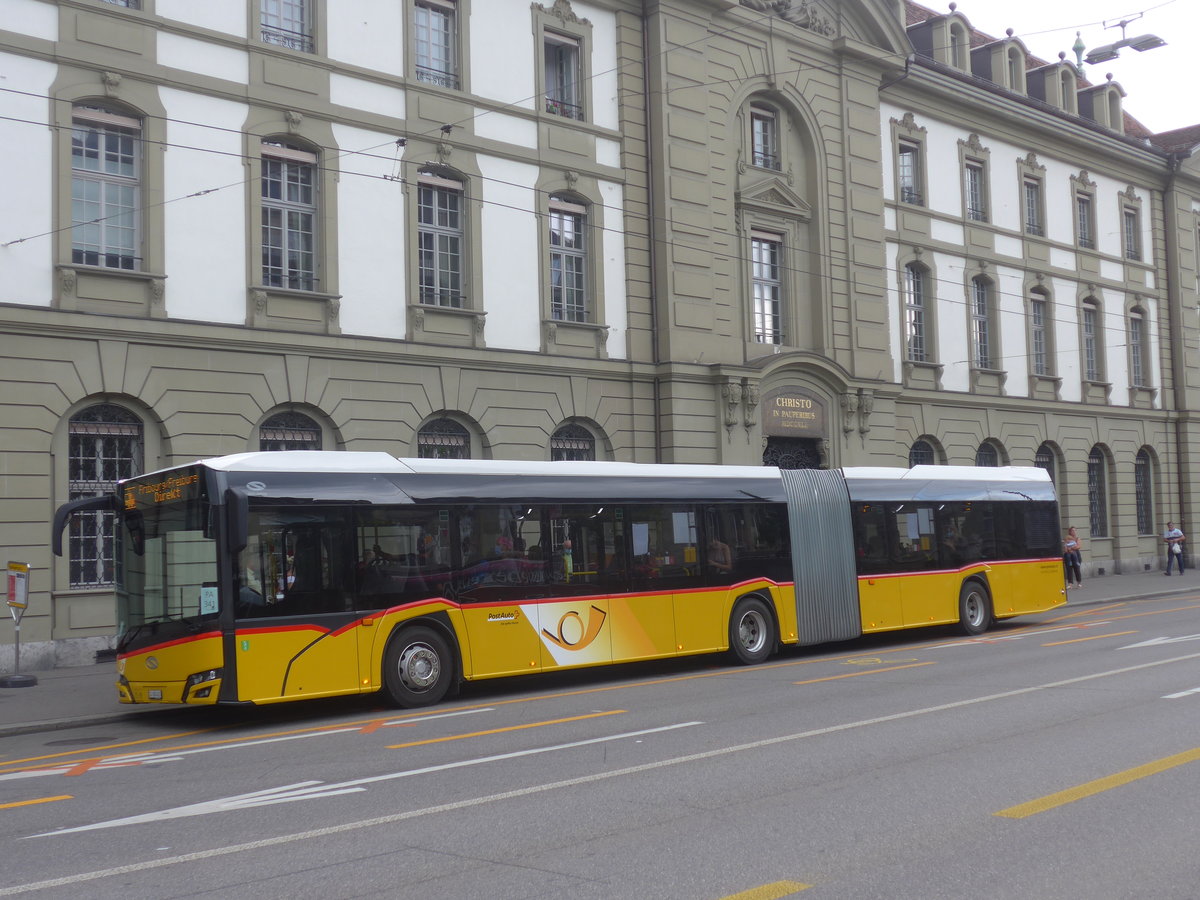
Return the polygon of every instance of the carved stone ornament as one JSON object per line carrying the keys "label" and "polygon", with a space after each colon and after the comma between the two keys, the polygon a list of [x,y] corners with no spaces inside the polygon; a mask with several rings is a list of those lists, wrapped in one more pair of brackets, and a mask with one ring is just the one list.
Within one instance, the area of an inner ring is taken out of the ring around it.
{"label": "carved stone ornament", "polygon": [[743,422],[746,428],[751,428],[755,423],[755,412],[760,400],[759,389],[757,385],[747,383],[744,388],[743,406],[744,408],[744,417]]}
{"label": "carved stone ornament", "polygon": [[596,349],[597,353],[602,355],[606,353],[607,349],[607,343],[610,329],[607,327],[596,329]]}
{"label": "carved stone ornament", "polygon": [[262,315],[266,313],[268,297],[266,291],[256,289],[251,291],[251,297],[256,313]]}
{"label": "carved stone ornament", "polygon": [[738,410],[742,397],[742,387],[740,383],[728,380],[722,387],[722,395],[725,402],[725,415],[724,420],[727,428],[731,428],[738,423]]}
{"label": "carved stone ornament", "polygon": [[1045,167],[1039,163],[1035,152],[1031,151],[1024,157],[1018,157],[1018,163],[1030,169],[1038,171],[1045,171]]}
{"label": "carved stone ornament", "polygon": [[330,299],[327,304],[327,314],[328,320],[332,323],[337,323],[340,313],[340,301],[337,299]]}
{"label": "carved stone ornament", "polygon": [[450,144],[443,140],[438,142],[436,149],[437,156],[441,164],[447,165],[454,149]]}
{"label": "carved stone ornament", "polygon": [[857,411],[859,399],[858,394],[854,392],[845,392],[840,395],[840,403],[843,415],[842,427],[844,432],[848,434],[854,430],[855,425],[854,420],[854,416]]}
{"label": "carved stone ornament", "polygon": [[59,268],[59,276],[61,293],[65,295],[71,295],[74,291],[76,283],[76,273],[73,268]]}
{"label": "carved stone ornament", "polygon": [[828,439],[821,438],[817,442],[817,446],[820,468],[827,469],[830,465],[830,443]]}
{"label": "carved stone ornament", "polygon": [[303,114],[294,110],[287,110],[284,115],[285,120],[289,133],[296,134],[301,126],[304,118]]}
{"label": "carved stone ornament", "polygon": [[419,307],[413,310],[413,326],[415,331],[423,331],[424,325],[425,311]]}
{"label": "carved stone ornament", "polygon": [[109,97],[116,96],[123,78],[119,73],[115,73],[110,71],[104,71],[101,76],[101,80],[105,95]]}
{"label": "carved stone ornament", "polygon": [[546,332],[547,342],[550,344],[555,344],[557,337],[557,325],[553,322],[546,325]]}
{"label": "carved stone ornament", "polygon": [[157,307],[162,306],[165,295],[165,278],[154,278],[150,280],[150,288],[152,304]]}
{"label": "carved stone ornament", "polygon": [[873,411],[873,392],[869,390],[864,389],[860,391],[859,406],[859,422],[858,429],[860,433],[865,435],[870,429],[870,417]]}
{"label": "carved stone ornament", "polygon": [[784,20],[801,28],[829,37],[835,36],[836,31],[828,16],[821,13],[816,4],[810,0],[752,0],[740,0],[741,5],[756,11],[773,14]]}
{"label": "carved stone ornament", "polygon": [[959,141],[960,145],[976,153],[983,153],[985,150],[977,133],[972,132],[966,141]]}
{"label": "carved stone ornament", "polygon": [[911,136],[923,134],[928,130],[924,127],[916,123],[915,116],[912,111],[906,111],[900,119],[892,118],[889,123]]}
{"label": "carved stone ornament", "polygon": [[555,0],[552,7],[548,10],[544,5],[535,4],[534,9],[556,18],[564,25],[569,24],[586,25],[590,24],[589,20],[577,17],[568,0]]}
{"label": "carved stone ornament", "polygon": [[573,191],[575,190],[579,180],[579,173],[574,171],[569,170],[564,173],[564,177],[569,190]]}
{"label": "carved stone ornament", "polygon": [[474,318],[474,331],[476,336],[481,338],[484,334],[486,317],[483,315],[476,315]]}

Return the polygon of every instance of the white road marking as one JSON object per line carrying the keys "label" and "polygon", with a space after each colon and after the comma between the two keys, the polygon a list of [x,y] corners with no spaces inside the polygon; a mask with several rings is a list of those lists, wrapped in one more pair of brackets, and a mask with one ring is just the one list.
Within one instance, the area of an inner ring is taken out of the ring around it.
{"label": "white road marking", "polygon": [[[0,896],[10,896],[37,890],[83,883],[105,878],[288,844],[475,807],[560,789],[594,783],[610,779],[833,733],[1038,692],[1160,666],[1200,659],[1198,653],[1167,659],[1154,661],[915,710],[737,745],[579,777],[460,801],[269,838],[67,876],[0,889]],[[64,833],[52,832],[45,836]]]}
{"label": "white road marking", "polygon": [[696,721],[692,721],[636,731],[471,759],[363,778],[326,786],[321,781],[310,781],[134,816],[29,836],[34,837],[46,837],[134,824],[142,824],[186,817],[357,792],[365,790],[364,785],[476,765],[658,733],[704,724]]}
{"label": "white road marking", "polygon": [[931,645],[930,649],[939,649],[972,645],[982,643],[986,644],[1018,640],[1066,631],[1085,629],[1110,624],[1108,621],[1094,621],[1096,622],[1076,623],[1032,631],[1022,631],[1016,634],[1002,635],[987,633],[978,636],[940,644]]}
{"label": "white road marking", "polygon": [[1160,637],[1125,646],[1117,649],[1130,649],[1189,641],[1200,640],[1200,634],[1194,634],[1185,636],[1173,637]]}
{"label": "white road marking", "polygon": [[1195,694],[1200,694],[1200,687],[1166,695],[1163,695],[1162,699],[1176,699]]}
{"label": "white road marking", "polygon": [[[146,752],[104,757],[102,762],[88,768],[88,772],[102,771],[113,768],[154,763],[177,762],[190,755],[256,746],[328,735],[352,733],[361,731],[363,726],[355,725],[274,737],[225,743],[185,750],[158,753]],[[0,774],[0,781],[15,780],[52,775],[61,775],[72,770],[80,763],[76,761],[52,765],[45,768],[33,769]],[[483,708],[389,720],[381,726],[408,725],[439,719],[453,718],[485,712],[494,712],[495,708]]]}

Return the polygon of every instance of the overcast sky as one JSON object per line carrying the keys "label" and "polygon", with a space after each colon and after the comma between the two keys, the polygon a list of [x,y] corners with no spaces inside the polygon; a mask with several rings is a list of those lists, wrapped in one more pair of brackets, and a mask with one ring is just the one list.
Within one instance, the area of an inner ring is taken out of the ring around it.
{"label": "overcast sky", "polygon": [[[1102,83],[1110,72],[1125,90],[1124,108],[1154,133],[1200,124],[1200,94],[1195,83],[1200,61],[1200,0],[958,0],[957,8],[975,28],[1000,39],[1010,27],[1032,54],[1053,62],[1063,50],[1070,61],[1076,60],[1072,48],[1078,30],[1085,45],[1091,48],[1121,40],[1121,29],[1103,27],[1145,13],[1126,27],[1127,38],[1152,33],[1167,41],[1167,46],[1139,53],[1131,48],[1123,48],[1118,59],[1083,67],[1085,75],[1092,84]],[[918,0],[939,14],[949,12],[949,0]]]}

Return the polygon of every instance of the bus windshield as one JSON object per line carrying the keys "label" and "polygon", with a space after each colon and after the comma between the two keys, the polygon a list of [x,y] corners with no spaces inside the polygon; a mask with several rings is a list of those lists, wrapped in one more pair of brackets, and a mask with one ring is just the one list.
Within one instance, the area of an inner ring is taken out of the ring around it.
{"label": "bus windshield", "polygon": [[147,624],[215,619],[218,612],[218,578],[216,542],[209,526],[209,506],[200,496],[126,510],[122,515],[118,536],[117,618],[120,644],[128,644]]}

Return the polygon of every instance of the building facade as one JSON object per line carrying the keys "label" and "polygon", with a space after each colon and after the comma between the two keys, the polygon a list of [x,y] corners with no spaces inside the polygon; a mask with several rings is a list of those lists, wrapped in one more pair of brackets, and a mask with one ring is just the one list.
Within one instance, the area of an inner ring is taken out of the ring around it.
{"label": "building facade", "polygon": [[[133,474],[202,457],[262,448],[380,449],[397,455],[821,466],[929,463],[1044,465],[1054,473],[1067,519],[1084,533],[1093,572],[1157,567],[1163,523],[1194,518],[1190,446],[1197,372],[1200,179],[1191,131],[1149,136],[1125,113],[1119,84],[1089,84],[1076,64],[1035,60],[1018,39],[981,36],[965,16],[894,1],[550,0],[263,0],[202,5],[182,0],[3,0],[1,130],[16,152],[0,174],[10,204],[0,237],[0,456],[0,547],[31,567],[31,603],[22,626],[23,660],[35,667],[84,660],[113,643],[111,543],[103,517],[77,517],[61,561],[47,549],[53,508]],[[0,670],[12,641],[0,625]]]}

